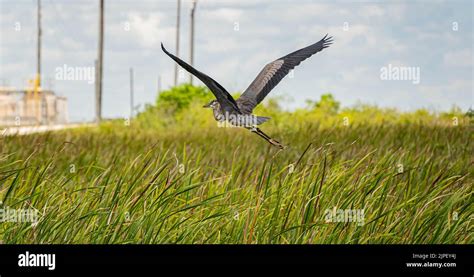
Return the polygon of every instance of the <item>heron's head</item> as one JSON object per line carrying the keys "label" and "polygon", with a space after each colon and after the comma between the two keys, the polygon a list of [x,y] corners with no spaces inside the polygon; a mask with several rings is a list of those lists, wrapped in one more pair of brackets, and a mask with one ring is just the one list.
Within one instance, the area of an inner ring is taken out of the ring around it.
{"label": "heron's head", "polygon": [[202,107],[205,108],[210,108],[215,109],[219,107],[219,102],[218,104],[217,100],[213,100],[207,104]]}

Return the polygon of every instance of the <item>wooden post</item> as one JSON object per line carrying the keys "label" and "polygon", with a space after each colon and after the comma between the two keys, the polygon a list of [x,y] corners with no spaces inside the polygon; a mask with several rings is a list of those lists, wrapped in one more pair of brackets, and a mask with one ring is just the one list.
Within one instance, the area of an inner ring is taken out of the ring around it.
{"label": "wooden post", "polygon": [[96,115],[96,122],[99,123],[102,119],[102,85],[103,63],[103,40],[104,20],[103,16],[104,12],[104,0],[100,0],[99,7],[99,27],[98,34],[99,32],[98,47],[98,57],[96,61],[96,75],[97,77],[95,81]]}
{"label": "wooden post", "polygon": [[[177,0],[177,13],[176,32],[176,56],[179,57],[179,47],[180,29],[180,15],[181,1],[179,0]],[[178,66],[175,62],[174,79],[174,86],[177,86],[178,82]]]}
{"label": "wooden post", "polygon": [[41,34],[42,36],[41,27],[41,0],[38,0],[37,3],[37,71],[36,69],[37,77],[36,75],[37,81],[37,85],[41,87]]}
{"label": "wooden post", "polygon": [[161,91],[161,75],[158,76],[157,85],[157,89],[158,95]]}
{"label": "wooden post", "polygon": [[133,79],[134,75],[133,74],[133,68],[130,68],[130,121],[133,118],[134,114],[134,98]]}
{"label": "wooden post", "polygon": [[[197,4],[197,0],[192,0],[191,14],[190,17],[190,65],[193,66],[194,48],[194,26],[195,20],[194,22],[195,16],[194,18],[196,5]],[[193,82],[193,75],[191,74],[189,74],[189,82],[192,86]]]}
{"label": "wooden post", "polygon": [[41,27],[41,0],[37,0],[37,65],[36,76],[34,84],[34,98],[33,98],[35,111],[36,123],[38,126],[41,122],[41,113],[40,108],[41,110],[42,106],[40,106],[39,96],[41,84],[41,34],[42,36]]}

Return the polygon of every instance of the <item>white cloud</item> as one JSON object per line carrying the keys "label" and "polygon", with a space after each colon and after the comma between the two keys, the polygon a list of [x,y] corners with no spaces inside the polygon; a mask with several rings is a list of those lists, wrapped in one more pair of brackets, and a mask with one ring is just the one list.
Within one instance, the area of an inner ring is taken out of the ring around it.
{"label": "white cloud", "polygon": [[267,15],[274,17],[278,14],[278,19],[289,20],[297,20],[303,18],[325,16],[339,12],[344,9],[337,10],[333,8],[333,5],[320,3],[292,3],[285,5],[280,6],[277,8],[281,11],[275,13],[273,9],[267,9]]}
{"label": "white cloud", "polygon": [[209,10],[197,11],[200,13],[199,17],[211,19],[214,21],[225,21],[231,23],[238,21],[241,19],[243,12],[241,9],[233,8],[221,8],[217,9],[213,9]]}
{"label": "white cloud", "polygon": [[378,5],[363,5],[360,9],[359,13],[363,16],[367,18],[376,17],[380,17],[385,15],[386,14],[385,9],[384,9]]}
{"label": "white cloud", "polygon": [[[462,27],[466,19],[473,18],[466,9],[450,9],[451,4],[441,2],[420,4],[374,1],[328,1],[313,3],[306,1],[203,0],[198,2],[196,18],[195,66],[214,78],[231,91],[244,89],[267,62],[319,40],[326,32],[334,37],[334,44],[322,53],[310,58],[297,68],[293,79],[286,78],[277,87],[274,96],[289,92],[296,100],[295,105],[303,103],[305,98],[317,98],[323,92],[331,92],[346,105],[360,98],[364,102],[401,107],[418,107],[433,103],[431,97],[439,98],[436,102],[445,103],[448,107],[453,103],[466,103],[472,92],[472,29]],[[105,25],[104,86],[106,115],[128,114],[127,93],[128,68],[134,65],[136,72],[136,86],[154,91],[158,75],[162,76],[163,89],[172,84],[174,63],[160,51],[159,43],[164,42],[168,49],[174,53],[176,9],[176,1],[155,2],[140,0],[106,2]],[[73,3],[61,0],[44,1],[44,19],[43,70],[45,74],[57,65],[92,65],[97,53],[97,2],[92,0]],[[10,0],[0,9],[0,74],[13,85],[24,86],[24,80],[35,71],[35,2],[24,2],[21,6]],[[380,66],[388,65],[423,66],[422,85],[405,87],[400,83],[377,82]],[[56,86],[73,100],[71,114],[83,116],[83,111],[72,108],[86,105],[93,95],[93,88],[72,86],[67,83]],[[189,50],[189,1],[183,1],[182,10],[180,56],[187,61]],[[459,32],[451,31],[450,18],[455,18],[461,23]],[[21,20],[22,32],[14,32],[12,22]],[[240,23],[240,31],[233,31],[235,21]],[[141,99],[153,100],[154,94],[148,94]],[[344,32],[342,24],[347,21],[350,28]],[[130,22],[130,31],[124,31],[124,24]],[[424,91],[413,98],[409,97],[419,90]]]}
{"label": "white cloud", "polygon": [[164,13],[158,12],[146,13],[144,14],[136,12],[131,12],[127,14],[127,20],[118,23],[108,32],[125,40],[130,39],[130,34],[143,48],[155,48],[159,46],[160,42],[173,41],[174,33],[175,33],[174,28],[165,26],[162,23],[165,17]]}
{"label": "white cloud", "polygon": [[464,49],[462,50],[461,50],[445,53],[443,58],[444,64],[448,66],[461,67],[472,67],[472,60],[473,58],[472,49]]}
{"label": "white cloud", "polygon": [[376,74],[373,74],[367,66],[360,66],[362,67],[357,67],[351,70],[346,70],[342,72],[342,76],[344,81],[351,82],[360,82],[361,80],[365,80],[369,76],[373,76]]}
{"label": "white cloud", "polygon": [[466,109],[473,105],[473,96],[473,84],[471,80],[456,79],[450,80],[447,84],[439,85],[420,85],[418,88],[419,93],[423,96],[425,101],[433,106],[438,109],[442,109],[446,110],[452,107],[453,103],[460,107]]}
{"label": "white cloud", "polygon": [[235,37],[222,37],[224,38],[210,39],[206,39],[204,43],[202,44],[201,48],[206,52],[213,55],[219,55],[223,53],[236,51],[240,48],[242,43]]}
{"label": "white cloud", "polygon": [[65,48],[66,52],[68,50],[81,50],[84,46],[85,45],[81,42],[74,39],[70,37],[65,37],[61,39],[61,46]]}

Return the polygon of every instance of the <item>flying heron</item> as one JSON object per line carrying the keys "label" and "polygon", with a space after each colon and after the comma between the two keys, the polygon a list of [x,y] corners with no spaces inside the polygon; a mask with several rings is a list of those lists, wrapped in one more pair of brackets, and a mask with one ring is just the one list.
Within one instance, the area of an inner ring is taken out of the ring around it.
{"label": "flying heron", "polygon": [[282,144],[267,135],[256,126],[259,125],[270,119],[269,117],[256,116],[252,114],[253,110],[269,93],[287,74],[304,60],[327,47],[332,43],[332,37],[326,35],[320,41],[282,57],[266,65],[240,97],[236,100],[227,92],[225,88],[216,81],[167,51],[161,43],[161,48],[166,54],[187,71],[201,80],[210,90],[216,98],[204,106],[206,108],[212,108],[214,117],[219,122],[228,122],[235,126],[243,127],[258,135],[271,144],[280,148],[285,148]]}

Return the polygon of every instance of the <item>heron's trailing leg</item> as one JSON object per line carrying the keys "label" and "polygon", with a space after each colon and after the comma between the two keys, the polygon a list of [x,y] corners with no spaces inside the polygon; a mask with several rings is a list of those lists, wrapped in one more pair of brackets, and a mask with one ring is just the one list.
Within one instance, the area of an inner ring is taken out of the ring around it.
{"label": "heron's trailing leg", "polygon": [[253,126],[254,127],[245,127],[248,129],[252,132],[258,135],[264,139],[271,144],[275,146],[281,148],[279,149],[284,149],[282,148],[286,147],[277,141],[273,139],[267,135],[257,127]]}

